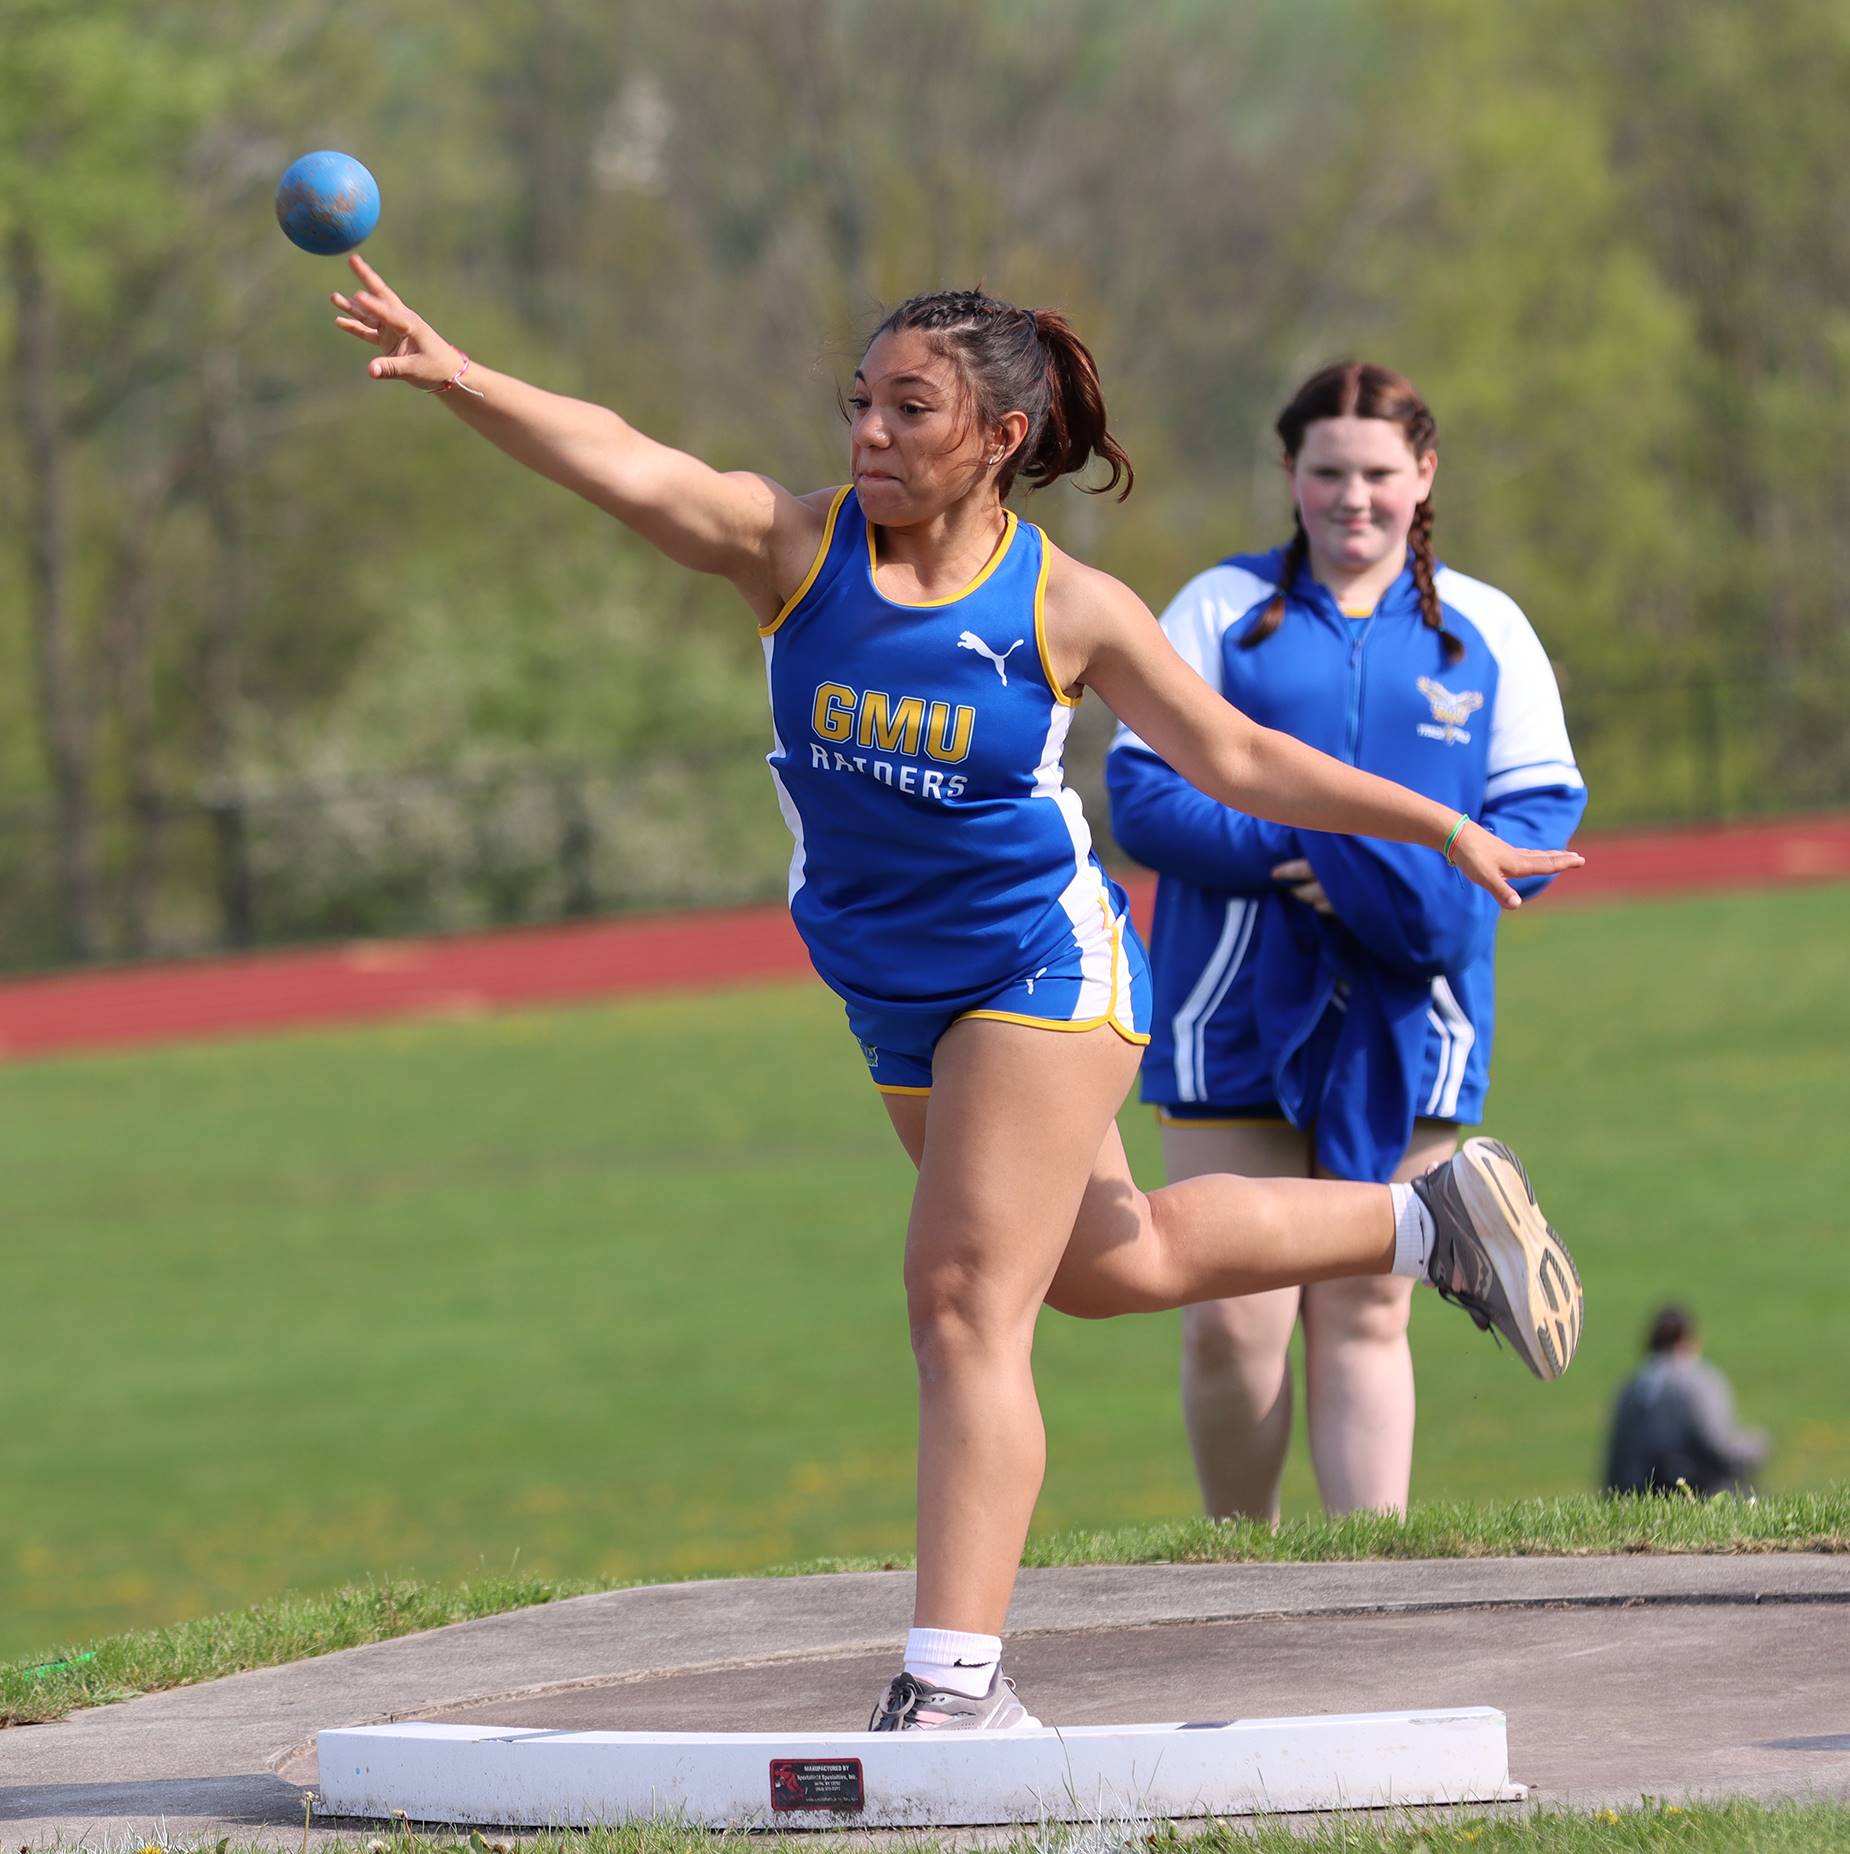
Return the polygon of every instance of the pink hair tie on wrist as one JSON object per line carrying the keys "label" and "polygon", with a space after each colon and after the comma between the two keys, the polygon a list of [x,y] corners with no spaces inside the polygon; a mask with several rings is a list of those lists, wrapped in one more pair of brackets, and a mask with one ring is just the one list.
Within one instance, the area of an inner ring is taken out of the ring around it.
{"label": "pink hair tie on wrist", "polygon": [[463,377],[469,370],[472,364],[471,358],[464,353],[461,365],[449,379],[431,391],[434,396],[446,393],[454,388],[458,388],[471,396],[480,398],[485,396],[479,391],[464,384]]}

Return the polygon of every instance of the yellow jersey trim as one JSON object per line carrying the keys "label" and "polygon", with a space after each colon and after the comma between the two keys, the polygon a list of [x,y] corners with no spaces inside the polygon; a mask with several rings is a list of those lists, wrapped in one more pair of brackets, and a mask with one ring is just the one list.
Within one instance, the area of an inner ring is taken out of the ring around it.
{"label": "yellow jersey trim", "polygon": [[877,596],[889,604],[905,609],[931,609],[953,604],[975,593],[998,568],[1006,556],[1018,530],[1019,522],[1013,511],[1004,509],[1005,528],[995,550],[986,564],[970,582],[958,591],[945,597],[920,601],[905,601],[893,598],[880,590],[876,575],[878,565],[874,524],[868,521],[866,528],[870,585]]}
{"label": "yellow jersey trim", "polygon": [[885,1095],[917,1097],[928,1096],[932,1091],[930,1086],[889,1085],[874,1082],[877,1091]]}
{"label": "yellow jersey trim", "polygon": [[1058,703],[1075,709],[1083,696],[1068,696],[1054,675],[1047,646],[1045,628],[1045,591],[1049,572],[1050,560],[1047,539],[1042,531],[1042,558],[1034,596],[1034,628],[1036,643],[1044,678]]}
{"label": "yellow jersey trim", "polygon": [[829,508],[821,542],[806,574],[797,588],[769,624],[758,627],[761,637],[774,633],[799,605],[812,587],[828,555],[840,510],[853,485],[845,485],[836,491]]}

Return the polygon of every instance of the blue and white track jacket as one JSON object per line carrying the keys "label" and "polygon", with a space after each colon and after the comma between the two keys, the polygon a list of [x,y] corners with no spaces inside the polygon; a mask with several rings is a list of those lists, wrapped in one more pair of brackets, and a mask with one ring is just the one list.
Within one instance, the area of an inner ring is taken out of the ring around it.
{"label": "blue and white track jacket", "polygon": [[[1471,1123],[1482,1115],[1493,1038],[1495,902],[1427,847],[1287,828],[1228,809],[1190,785],[1129,730],[1121,727],[1106,761],[1114,834],[1126,852],[1159,873],[1154,929],[1155,1026],[1142,1071],[1145,1101],[1262,1110],[1275,1101],[1293,1124],[1314,1129],[1318,1161],[1341,1177],[1384,1180],[1401,1160],[1417,1115]],[[1521,610],[1503,592],[1441,566],[1434,577],[1448,628],[1466,647],[1461,661],[1447,665],[1439,636],[1424,625],[1410,566],[1364,620],[1344,616],[1329,590],[1301,570],[1276,633],[1250,651],[1238,642],[1276,592],[1285,550],[1232,557],[1186,584],[1161,619],[1167,637],[1206,681],[1251,718],[1471,814],[1511,844],[1564,847],[1586,807],[1550,662]],[[1335,912],[1330,920],[1292,898],[1269,871],[1297,856],[1308,859]],[[1526,898],[1547,885],[1545,876],[1516,884]]]}

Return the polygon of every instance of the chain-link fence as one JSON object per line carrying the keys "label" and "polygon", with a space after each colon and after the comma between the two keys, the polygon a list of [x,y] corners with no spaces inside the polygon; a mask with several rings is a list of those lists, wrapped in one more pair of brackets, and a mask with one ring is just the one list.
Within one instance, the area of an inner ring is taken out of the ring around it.
{"label": "chain-link fence", "polygon": [[[212,796],[159,794],[92,820],[93,895],[78,933],[61,882],[57,817],[41,803],[0,809],[0,968],[24,970],[69,964],[83,946],[91,957],[118,961],[344,938],[434,933],[620,913],[742,903],[781,897],[790,847],[763,764],[764,738],[717,743],[615,765],[539,760]],[[1736,678],[1702,675],[1638,684],[1570,683],[1566,697],[1577,751],[1592,794],[1590,826],[1718,821],[1850,803],[1850,682],[1815,676]],[[1098,702],[1082,707],[1067,759],[1104,854],[1111,855],[1101,764],[1111,722]]]}

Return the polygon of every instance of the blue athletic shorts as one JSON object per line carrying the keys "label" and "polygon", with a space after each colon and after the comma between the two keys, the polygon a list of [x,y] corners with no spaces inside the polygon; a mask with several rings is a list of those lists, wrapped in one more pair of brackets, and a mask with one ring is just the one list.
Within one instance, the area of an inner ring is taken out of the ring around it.
{"label": "blue athletic shorts", "polygon": [[1084,1031],[1109,1025],[1130,1043],[1148,1043],[1153,996],[1147,954],[1127,915],[1102,923],[1100,932],[1049,965],[1017,977],[976,1003],[882,1002],[860,999],[844,1003],[849,1024],[861,1047],[872,1081],[883,1093],[921,1095],[931,1091],[933,1050],[951,1024],[965,1017],[1001,1019],[1055,1031]]}

